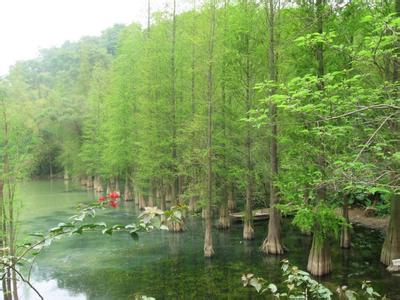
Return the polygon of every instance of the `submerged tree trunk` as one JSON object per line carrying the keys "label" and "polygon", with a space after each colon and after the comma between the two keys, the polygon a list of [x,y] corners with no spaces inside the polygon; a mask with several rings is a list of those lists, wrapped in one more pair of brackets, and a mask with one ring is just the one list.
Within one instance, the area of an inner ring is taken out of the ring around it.
{"label": "submerged tree trunk", "polygon": [[243,239],[247,240],[251,240],[254,239],[253,219],[252,208],[252,198],[251,200],[252,195],[251,188],[253,187],[248,186],[246,190],[246,204],[244,220],[243,235]]}
{"label": "submerged tree trunk", "polygon": [[307,270],[311,274],[315,276],[321,276],[329,274],[331,271],[331,260],[330,247],[327,241],[318,241],[315,233],[313,237],[312,245],[308,259]]}
{"label": "submerged tree trunk", "polygon": [[391,206],[391,214],[389,224],[386,233],[385,239],[381,253],[381,257],[380,259],[383,264],[388,265],[392,265],[392,260],[396,259],[400,259],[400,195],[392,195]]}
{"label": "submerged tree trunk", "polygon": [[346,194],[344,197],[344,201],[342,211],[342,215],[346,222],[346,223],[342,228],[341,232],[340,245],[341,248],[348,249],[351,247],[351,234],[350,229],[349,210],[349,195]]}

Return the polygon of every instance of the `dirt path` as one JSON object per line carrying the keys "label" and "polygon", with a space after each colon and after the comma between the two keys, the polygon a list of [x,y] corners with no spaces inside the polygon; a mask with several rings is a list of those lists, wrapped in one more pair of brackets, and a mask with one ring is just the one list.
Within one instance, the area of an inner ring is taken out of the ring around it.
{"label": "dirt path", "polygon": [[[352,208],[349,210],[349,214],[350,222],[353,224],[365,227],[367,228],[384,230],[388,224],[389,220],[389,216],[381,217],[367,217],[364,213],[364,209],[360,208]],[[254,221],[260,220],[264,220],[269,218],[269,208],[264,209],[253,210]],[[236,213],[231,213],[230,216],[234,222],[242,222],[244,214],[243,212],[238,212]],[[336,211],[338,215],[341,215],[341,209],[337,209]]]}
{"label": "dirt path", "polygon": [[350,222],[353,224],[359,225],[367,228],[376,229],[385,229],[389,222],[389,217],[366,217],[364,214],[364,210],[360,208],[354,208],[350,209],[349,214]]}

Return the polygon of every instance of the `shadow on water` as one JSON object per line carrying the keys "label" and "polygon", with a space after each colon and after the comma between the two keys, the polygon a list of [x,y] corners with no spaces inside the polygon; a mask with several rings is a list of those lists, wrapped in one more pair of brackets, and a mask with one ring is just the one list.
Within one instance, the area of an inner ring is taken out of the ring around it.
{"label": "shadow on water", "polygon": [[[248,243],[242,240],[242,227],[235,223],[229,231],[214,231],[214,248],[216,255],[211,260],[203,258],[203,224],[199,217],[191,217],[188,222],[186,231],[182,233],[156,232],[141,234],[139,241],[135,242],[126,234],[115,234],[111,237],[96,233],[73,237],[55,242],[40,255],[33,271],[33,281],[46,299],[66,300],[89,299],[133,299],[135,295],[146,295],[161,299],[263,299],[252,290],[243,288],[240,279],[242,273],[253,273],[277,284],[280,280],[280,259],[287,258],[302,269],[306,267],[308,252],[312,237],[301,235],[292,225],[284,224],[285,244],[290,251],[281,257],[265,256],[258,250],[266,233],[266,224],[257,224],[255,240]],[[356,228],[352,249],[343,251],[336,247],[332,247],[334,268],[333,274],[322,279],[329,286],[334,289],[341,284],[357,288],[363,279],[372,280],[377,290],[389,294],[394,300],[400,293],[400,278],[390,275],[379,262],[379,255],[383,237],[382,232]],[[65,193],[63,182],[54,181],[51,186],[46,182],[33,182],[25,184],[21,189],[20,196],[23,202],[23,208],[21,212],[21,232],[29,232],[47,229],[61,222],[74,213],[74,205],[95,199],[94,194],[86,191],[76,191],[70,186],[70,192]],[[102,213],[95,218],[111,223],[130,223],[137,214],[133,203],[124,203],[119,209]],[[35,299],[34,294],[24,286],[21,299]]]}

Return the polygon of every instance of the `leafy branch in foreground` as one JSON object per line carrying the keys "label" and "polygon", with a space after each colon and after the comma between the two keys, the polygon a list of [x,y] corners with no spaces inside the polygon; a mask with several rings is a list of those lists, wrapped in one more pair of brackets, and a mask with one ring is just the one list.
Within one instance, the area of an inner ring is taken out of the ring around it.
{"label": "leafy branch in foreground", "polygon": [[[303,300],[321,299],[330,300],[334,294],[333,292],[322,284],[312,278],[309,273],[305,272],[290,264],[288,260],[282,260],[282,267],[284,282],[280,291],[275,283],[270,283],[263,278],[257,277],[253,274],[244,274],[241,279],[244,287],[254,287],[259,294],[271,295],[276,299],[294,299]],[[382,296],[375,291],[371,285],[371,281],[363,281],[361,288],[361,292],[356,292],[347,288],[346,286],[338,287],[336,292],[340,299],[354,300],[359,298],[362,299],[368,299],[372,300],[377,299],[389,299],[385,296]]]}
{"label": "leafy branch in foreground", "polygon": [[[3,267],[2,279],[7,278],[11,270],[15,270],[21,280],[29,285],[42,300],[43,298],[39,292],[30,284],[30,278],[33,264],[37,256],[45,247],[50,245],[55,240],[86,232],[100,231],[104,234],[111,235],[115,232],[124,232],[129,234],[133,240],[138,240],[140,232],[148,232],[154,230],[168,230],[168,227],[163,223],[170,222],[181,222],[182,216],[186,206],[174,206],[169,210],[163,211],[155,207],[146,207],[144,211],[138,216],[136,222],[124,225],[122,224],[108,225],[104,222],[84,222],[88,217],[93,219],[96,215],[96,210],[103,210],[110,207],[116,208],[118,205],[119,193],[114,192],[105,197],[100,197],[98,201],[87,205],[81,203],[78,207],[78,214],[71,216],[68,222],[63,222],[52,228],[46,233],[33,233],[29,235],[38,238],[31,242],[27,242],[19,246],[15,255],[4,256],[0,257],[0,263]],[[28,272],[25,277],[15,266],[28,266]]]}

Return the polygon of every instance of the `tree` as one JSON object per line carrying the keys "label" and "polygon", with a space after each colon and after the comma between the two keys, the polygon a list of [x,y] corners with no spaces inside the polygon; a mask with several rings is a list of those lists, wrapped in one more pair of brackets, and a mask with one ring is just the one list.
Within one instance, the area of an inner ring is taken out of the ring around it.
{"label": "tree", "polygon": [[[271,125],[270,154],[270,168],[271,172],[270,179],[270,216],[268,224],[268,234],[261,247],[262,251],[268,254],[282,254],[284,251],[281,235],[281,218],[279,210],[274,206],[279,203],[279,196],[275,181],[278,179],[278,165],[279,161],[278,156],[278,126],[277,107],[274,102],[270,101],[269,108],[269,114]],[[270,0],[265,3],[267,14],[267,24],[269,31],[269,51],[268,55],[269,61],[269,79],[273,84],[277,83],[277,68],[276,59],[277,57],[275,47],[275,29],[276,11],[280,8],[276,6],[280,3]],[[270,92],[274,94],[274,87]]]}
{"label": "tree", "polygon": [[208,108],[207,113],[208,117],[207,128],[207,193],[206,216],[206,222],[204,244],[204,257],[212,257],[214,254],[212,236],[212,211],[213,189],[213,150],[212,146],[213,130],[213,108],[214,86],[213,80],[214,64],[213,60],[214,56],[214,45],[216,22],[216,4],[215,0],[210,0],[210,25],[208,59],[208,68],[207,79],[208,83],[207,96],[207,102]]}

